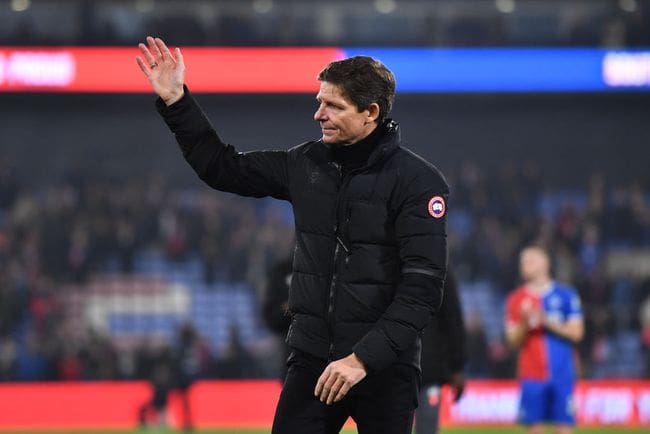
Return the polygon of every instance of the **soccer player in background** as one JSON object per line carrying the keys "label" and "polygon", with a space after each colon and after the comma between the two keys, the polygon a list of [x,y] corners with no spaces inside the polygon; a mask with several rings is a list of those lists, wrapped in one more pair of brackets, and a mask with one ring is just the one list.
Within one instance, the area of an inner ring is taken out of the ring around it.
{"label": "soccer player in background", "polygon": [[582,340],[584,333],[584,326],[580,300],[575,290],[552,279],[550,269],[550,260],[548,252],[540,246],[531,245],[523,249],[520,255],[520,275],[524,283],[507,298],[505,331],[508,344],[519,350],[518,371],[521,393],[518,421],[527,427],[528,434],[542,434],[544,422],[553,424],[555,434],[570,434],[575,423],[573,393],[576,377],[574,346]]}

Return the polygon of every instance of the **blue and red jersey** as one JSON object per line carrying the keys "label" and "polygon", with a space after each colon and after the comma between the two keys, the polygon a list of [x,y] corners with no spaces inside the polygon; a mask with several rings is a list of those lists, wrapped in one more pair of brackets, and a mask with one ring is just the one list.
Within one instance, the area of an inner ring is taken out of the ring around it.
{"label": "blue and red jersey", "polygon": [[[575,371],[575,357],[573,344],[568,340],[546,330],[541,325],[529,330],[523,341],[518,360],[518,378],[526,380],[573,382],[576,376]],[[515,325],[521,322],[523,312],[530,309],[542,311],[547,319],[563,323],[573,319],[582,319],[582,310],[580,300],[576,291],[572,288],[552,281],[550,288],[544,294],[539,294],[528,289],[525,285],[518,288],[508,297],[506,307],[506,325]]]}

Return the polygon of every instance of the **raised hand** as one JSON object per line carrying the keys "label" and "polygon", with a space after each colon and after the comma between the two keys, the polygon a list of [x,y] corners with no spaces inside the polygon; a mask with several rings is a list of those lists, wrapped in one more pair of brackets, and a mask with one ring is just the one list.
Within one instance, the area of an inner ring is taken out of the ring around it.
{"label": "raised hand", "polygon": [[180,49],[176,47],[174,55],[160,38],[154,38],[149,35],[146,39],[147,44],[140,43],[138,46],[144,58],[137,56],[136,59],[138,65],[150,82],[154,91],[168,106],[181,99],[184,94],[183,88],[185,71],[185,66]]}

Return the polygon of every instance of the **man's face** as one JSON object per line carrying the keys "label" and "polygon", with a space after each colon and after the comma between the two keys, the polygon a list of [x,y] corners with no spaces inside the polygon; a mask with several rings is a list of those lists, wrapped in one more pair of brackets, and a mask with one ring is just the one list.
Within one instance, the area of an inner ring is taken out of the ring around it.
{"label": "man's face", "polygon": [[540,249],[534,247],[523,250],[520,256],[520,274],[524,281],[528,281],[547,276],[549,272],[549,259],[546,254]]}
{"label": "man's face", "polygon": [[320,86],[320,90],[316,98],[320,105],[314,115],[314,119],[320,124],[323,142],[329,144],[353,144],[366,137],[373,130],[376,125],[377,114],[371,112],[378,111],[378,105],[375,111],[375,104],[371,104],[371,109],[359,112],[357,106],[345,96],[340,86],[323,81]]}

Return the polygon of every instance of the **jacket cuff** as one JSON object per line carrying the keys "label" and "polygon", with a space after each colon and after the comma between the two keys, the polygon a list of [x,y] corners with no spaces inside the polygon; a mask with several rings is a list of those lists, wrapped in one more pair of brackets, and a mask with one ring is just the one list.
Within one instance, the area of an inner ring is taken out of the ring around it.
{"label": "jacket cuff", "polygon": [[386,339],[380,331],[376,330],[372,330],[353,347],[353,351],[359,359],[363,362],[368,374],[376,373],[388,367],[397,359],[397,355],[393,350]]}
{"label": "jacket cuff", "polygon": [[190,92],[186,85],[184,85],[184,95],[177,101],[168,107],[159,96],[155,103],[157,110],[172,131],[176,134],[190,133],[212,128],[210,124],[200,107]]}
{"label": "jacket cuff", "polygon": [[186,85],[183,85],[184,94],[180,99],[169,106],[159,97],[156,98],[155,104],[157,111],[163,116],[172,114],[187,106],[191,97],[189,89]]}

